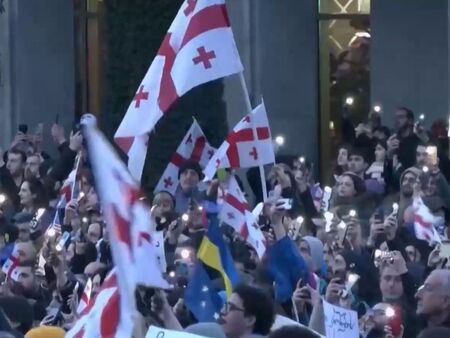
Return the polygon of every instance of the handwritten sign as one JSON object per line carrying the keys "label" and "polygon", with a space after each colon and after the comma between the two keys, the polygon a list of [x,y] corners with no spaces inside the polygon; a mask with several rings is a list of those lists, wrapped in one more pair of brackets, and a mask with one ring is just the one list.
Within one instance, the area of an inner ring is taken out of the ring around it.
{"label": "handwritten sign", "polygon": [[154,326],[150,326],[150,327],[145,337],[146,338],[205,338],[205,337],[200,336],[193,334],[188,333],[181,331],[175,331],[164,329]]}
{"label": "handwritten sign", "polygon": [[327,338],[359,338],[359,330],[357,314],[355,311],[345,309],[331,304],[323,301],[324,306],[325,324],[325,330]]}

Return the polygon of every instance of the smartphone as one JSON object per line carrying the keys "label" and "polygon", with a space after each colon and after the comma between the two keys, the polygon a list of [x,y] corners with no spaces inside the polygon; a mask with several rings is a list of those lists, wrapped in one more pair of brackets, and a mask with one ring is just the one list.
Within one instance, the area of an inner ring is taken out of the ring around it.
{"label": "smartphone", "polygon": [[19,124],[18,129],[19,132],[23,134],[27,134],[28,130],[28,125],[26,124]]}
{"label": "smartphone", "polygon": [[77,134],[76,133],[81,131],[81,127],[82,127],[80,123],[74,121],[72,125],[72,128],[73,134]]}
{"label": "smartphone", "polygon": [[428,155],[428,159],[431,166],[437,166],[438,162],[438,158],[437,147],[435,146],[428,146],[426,149],[426,151]]}
{"label": "smartphone", "polygon": [[381,206],[379,209],[378,207],[377,213],[375,215],[375,220],[379,222],[379,223],[383,223],[384,221],[385,216],[384,215],[384,210]]}
{"label": "smartphone", "polygon": [[276,202],[276,207],[279,209],[287,210],[291,210],[292,208],[293,201],[292,199],[282,198],[283,199],[278,199]]}
{"label": "smartphone", "polygon": [[391,306],[386,309],[386,315],[388,318],[388,325],[391,329],[393,336],[397,337],[401,334],[402,328],[402,317],[401,308],[400,308],[396,306]]}

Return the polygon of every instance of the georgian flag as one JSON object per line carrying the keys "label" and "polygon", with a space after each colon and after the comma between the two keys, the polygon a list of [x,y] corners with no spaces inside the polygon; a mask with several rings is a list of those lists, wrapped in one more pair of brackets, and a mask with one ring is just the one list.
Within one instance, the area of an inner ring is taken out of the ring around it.
{"label": "georgian flag", "polygon": [[92,280],[93,279],[89,278],[84,288],[83,293],[80,300],[77,308],[77,312],[78,314],[82,314],[84,310],[88,307],[89,304],[91,299],[92,287]]}
{"label": "georgian flag", "polygon": [[13,251],[11,255],[5,262],[2,267],[2,271],[5,273],[8,278],[15,280],[17,280],[17,269],[19,265],[20,261],[20,260],[16,252]]}
{"label": "georgian flag", "polygon": [[[98,193],[100,198],[102,208],[111,238],[111,243],[114,262],[117,267],[117,271],[119,286],[122,291],[122,281],[124,281],[123,286],[127,286],[131,297],[134,301],[134,288],[138,283],[159,288],[169,288],[168,284],[159,271],[152,238],[153,221],[150,216],[150,208],[143,202],[139,186],[129,173],[126,167],[114,151],[101,132],[94,127],[86,127],[85,132],[88,143],[88,149]],[[124,296],[128,292],[123,292]]]}
{"label": "georgian flag", "polygon": [[168,191],[174,196],[179,183],[178,175],[179,169],[183,162],[189,159],[193,160],[199,163],[203,169],[215,153],[215,149],[210,146],[204,134],[195,118],[193,123],[175,152],[172,157],[168,165],[155,188],[155,193],[161,191]]}
{"label": "georgian flag", "polygon": [[[204,171],[205,179],[212,179],[218,168],[248,168],[273,163],[275,162],[275,157],[272,139],[266,110],[263,102],[249,114],[244,117],[234,128],[209,162]],[[257,139],[255,140],[253,129],[253,124],[256,130]]]}
{"label": "georgian flag", "polygon": [[413,201],[414,222],[414,226],[416,237],[421,240],[425,240],[430,243],[441,243],[441,239],[437,231],[434,226],[437,219],[430,211],[428,207],[423,203],[422,197],[415,197]]}
{"label": "georgian flag", "polygon": [[257,219],[250,211],[249,206],[242,191],[241,190],[236,180],[233,176],[230,176],[229,181],[228,189],[225,195],[222,207],[219,216],[220,220],[234,228],[255,250],[260,258],[262,258],[266,249],[264,236],[256,223]]}
{"label": "georgian flag", "polygon": [[243,69],[233,36],[224,0],[185,0],[167,33],[158,52],[142,82],[138,87],[135,95],[115,135],[116,142],[128,156],[129,167],[132,174],[138,181],[141,177],[147,148],[146,142],[148,133],[153,130],[156,124],[171,107],[177,99],[196,86],[224,77],[241,72]]}
{"label": "georgian flag", "polygon": [[118,287],[116,271],[113,270],[105,279],[99,292],[84,310],[81,316],[69,332],[64,336],[67,338],[89,338],[93,337],[100,338],[114,338],[131,337],[133,332],[134,325],[134,321],[132,317],[132,313],[128,313],[122,308],[123,304],[123,299],[126,295],[121,294]]}

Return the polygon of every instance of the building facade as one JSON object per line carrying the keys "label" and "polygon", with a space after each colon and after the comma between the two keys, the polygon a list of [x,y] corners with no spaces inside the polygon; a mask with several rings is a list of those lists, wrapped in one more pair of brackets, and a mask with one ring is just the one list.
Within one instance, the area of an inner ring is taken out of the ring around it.
{"label": "building facade", "polygon": [[[449,78],[449,0],[229,0],[227,3],[236,39],[245,68],[245,76],[252,102],[255,106],[264,98],[268,111],[273,135],[284,135],[286,142],[282,152],[306,156],[319,165],[323,177],[328,176],[330,159],[339,140],[340,120],[343,100],[350,95],[356,99],[355,122],[363,121],[374,105],[380,105],[385,123],[392,126],[393,114],[397,106],[408,106],[418,114],[425,113],[427,125],[436,118],[448,118]],[[3,0],[5,10],[0,17],[0,146],[7,147],[19,123],[26,123],[31,127],[40,122],[50,126],[59,113],[62,122],[69,126],[77,114],[86,111],[102,114],[102,63],[102,10],[105,0]],[[243,93],[238,77],[230,77],[225,81],[228,118],[231,127],[245,112]]]}

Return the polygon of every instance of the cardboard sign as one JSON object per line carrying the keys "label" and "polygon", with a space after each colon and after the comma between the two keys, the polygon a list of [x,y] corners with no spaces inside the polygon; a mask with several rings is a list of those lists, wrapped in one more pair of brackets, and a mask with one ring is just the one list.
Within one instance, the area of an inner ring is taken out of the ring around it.
{"label": "cardboard sign", "polygon": [[331,304],[323,300],[324,309],[326,338],[359,338],[359,330],[357,313],[354,311],[345,309]]}

